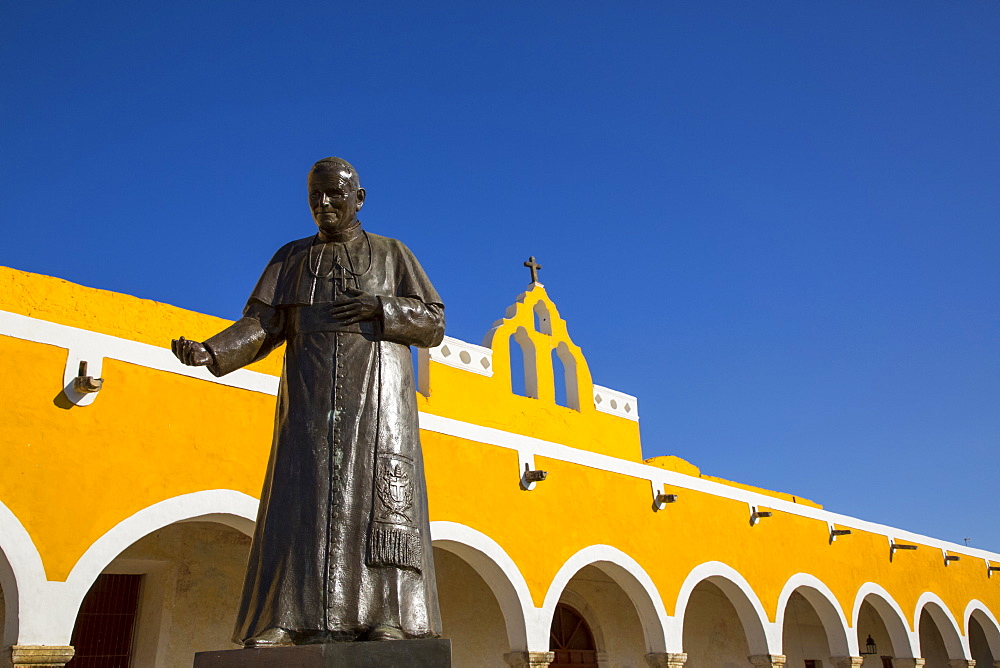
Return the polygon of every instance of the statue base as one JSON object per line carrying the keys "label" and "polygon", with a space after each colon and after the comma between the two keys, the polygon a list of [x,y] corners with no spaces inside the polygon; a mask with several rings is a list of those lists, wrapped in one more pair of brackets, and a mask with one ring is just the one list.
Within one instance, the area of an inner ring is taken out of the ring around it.
{"label": "statue base", "polygon": [[196,653],[193,668],[451,668],[451,641],[447,639],[416,639],[411,640],[329,643],[325,644],[212,651]]}

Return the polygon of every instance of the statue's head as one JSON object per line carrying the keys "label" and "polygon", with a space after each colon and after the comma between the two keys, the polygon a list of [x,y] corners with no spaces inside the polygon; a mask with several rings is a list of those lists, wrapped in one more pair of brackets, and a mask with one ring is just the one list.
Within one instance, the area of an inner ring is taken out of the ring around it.
{"label": "statue's head", "polygon": [[357,172],[351,164],[341,158],[329,157],[318,161],[309,172],[308,181],[309,204],[315,222],[322,232],[335,233],[348,229],[356,223],[356,213],[362,209],[366,193],[360,184]]}

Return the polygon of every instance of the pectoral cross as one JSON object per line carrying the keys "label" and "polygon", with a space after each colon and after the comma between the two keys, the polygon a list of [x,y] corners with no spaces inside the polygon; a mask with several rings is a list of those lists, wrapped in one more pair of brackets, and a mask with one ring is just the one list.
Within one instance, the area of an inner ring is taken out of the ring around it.
{"label": "pectoral cross", "polygon": [[345,291],[346,285],[346,275],[344,267],[339,264],[336,257],[334,257],[334,264],[332,268],[333,273],[334,295],[338,298]]}
{"label": "pectoral cross", "polygon": [[538,283],[538,270],[542,268],[542,265],[538,264],[535,260],[535,256],[530,256],[528,261],[524,262],[522,265],[529,268],[531,273],[531,283]]}

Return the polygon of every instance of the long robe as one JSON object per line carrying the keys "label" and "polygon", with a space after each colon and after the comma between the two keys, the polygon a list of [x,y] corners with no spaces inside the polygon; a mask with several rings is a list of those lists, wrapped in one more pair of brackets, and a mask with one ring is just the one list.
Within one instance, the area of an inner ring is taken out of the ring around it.
{"label": "long robe", "polygon": [[[420,447],[410,345],[429,347],[439,344],[444,332],[443,303],[412,253],[399,241],[354,229],[338,241],[321,242],[316,236],[294,241],[280,249],[265,269],[239,321],[204,343],[214,357],[209,369],[219,376],[262,358],[283,342],[287,345],[277,401],[274,434],[234,637],[238,644],[272,627],[350,640],[381,624],[399,628],[412,637],[439,636],[441,628],[430,539],[423,461]],[[382,317],[350,326],[339,325],[329,313],[331,303],[351,286],[379,297]]]}

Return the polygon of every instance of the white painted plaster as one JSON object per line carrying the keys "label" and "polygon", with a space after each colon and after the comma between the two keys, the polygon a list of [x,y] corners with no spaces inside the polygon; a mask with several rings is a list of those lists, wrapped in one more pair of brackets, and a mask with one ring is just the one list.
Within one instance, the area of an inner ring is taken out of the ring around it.
{"label": "white painted plaster", "polygon": [[872,582],[867,582],[860,586],[856,595],[851,617],[853,629],[857,627],[861,606],[866,599],[873,606],[885,625],[893,646],[893,655],[900,658],[910,658],[919,657],[919,643],[916,633],[912,631],[906,615],[899,604],[895,600],[882,586]]}
{"label": "white painted plaster", "polygon": [[533,481],[528,482],[525,478],[525,474],[529,471],[535,470],[534,456],[530,451],[524,450],[518,450],[518,471],[521,488],[527,491],[531,491],[535,489],[537,482]]}
{"label": "white painted plaster", "polygon": [[[566,445],[435,415],[420,412],[420,429],[539,455],[587,467],[650,481],[654,485],[664,485],[701,492],[789,514],[916,543],[991,562],[1000,562],[1000,554],[953,543],[754,492],[648,465],[575,448]],[[0,334],[70,349],[78,343],[98,342],[104,356],[155,369],[196,378],[219,384],[274,395],[277,391],[279,378],[242,369],[218,379],[201,367],[188,367],[180,364],[168,349],[6,312],[0,310]]]}
{"label": "white painted plaster", "polygon": [[[89,363],[88,374],[97,378],[101,373],[103,358],[111,358],[158,370],[275,396],[279,381],[277,377],[243,369],[227,375],[223,378],[216,378],[205,367],[189,367],[178,361],[169,348],[160,347],[0,310],[0,334],[68,349],[67,361],[62,382],[64,389],[77,376],[79,362],[84,359]],[[70,389],[67,395],[72,401],[77,395],[80,406],[92,402],[98,393],[81,395]]]}
{"label": "white painted plaster", "polygon": [[866,599],[860,607],[858,617],[854,627],[854,632],[859,648],[863,651],[867,651],[867,642],[870,637],[876,646],[876,652],[872,654],[860,654],[863,658],[862,668],[884,668],[880,656],[895,656],[903,658],[909,653],[907,644],[902,653],[894,652],[892,641],[881,613]]}
{"label": "white painted plaster", "polygon": [[[663,510],[667,508],[668,503],[659,501],[658,497],[661,493],[671,495],[677,497],[681,496],[667,489],[663,485],[651,480],[651,485],[653,504],[656,510]],[[679,502],[679,498],[675,498],[675,502]]]}
{"label": "white painted plaster", "polygon": [[806,573],[797,573],[789,578],[779,595],[775,621],[782,629],[789,599],[796,590],[811,604],[822,624],[826,634],[831,656],[855,656],[859,654],[856,634],[849,631],[847,620],[836,597],[827,585],[814,576]]}
{"label": "white painted plaster", "polygon": [[782,636],[782,653],[786,658],[786,666],[796,667],[805,665],[806,660],[818,660],[825,666],[830,656],[844,656],[839,652],[831,651],[825,625],[816,609],[803,595],[804,588],[792,592],[787,601],[784,617],[779,619]]}
{"label": "white painted plaster", "polygon": [[639,420],[637,397],[594,384],[593,389],[593,399],[595,410],[635,421]]}
{"label": "white painted plaster", "polygon": [[949,659],[966,659],[970,657],[967,637],[962,634],[956,618],[941,598],[933,592],[923,592],[918,599],[913,616],[915,630],[919,635],[919,626],[922,610],[926,609],[938,628],[944,642]]}
{"label": "white painted plaster", "polygon": [[129,546],[104,569],[103,573],[131,573],[144,575],[133,643],[133,666],[145,668],[169,668],[190,666],[195,652],[236,648],[231,639],[242,591],[245,569],[251,541],[249,537],[228,527],[212,522],[195,521],[173,523],[145,536]]}
{"label": "white painted plaster", "polygon": [[246,528],[246,520],[254,521],[259,501],[243,493],[231,490],[205,490],[168,499],[145,508],[119,523],[91,545],[74,566],[65,582],[45,581],[36,584],[30,594],[23,589],[18,642],[22,644],[43,645],[68,645],[79,608],[86,594],[99,574],[126,548],[144,536],[172,523],[199,518],[211,518],[216,521],[221,520],[240,531]]}
{"label": "white painted plaster", "polygon": [[452,664],[457,667],[464,666],[474,666],[478,668],[507,668],[502,656],[510,651],[503,613],[500,608],[489,586],[468,562],[456,554],[436,546],[433,551],[437,591],[442,624],[442,636],[452,641]]}
{"label": "white painted plaster", "polygon": [[716,561],[699,564],[687,576],[679,591],[675,611],[675,622],[670,627],[673,634],[668,640],[668,652],[683,652],[683,622],[686,609],[693,590],[701,581],[708,581],[719,587],[732,603],[741,621],[751,655],[781,654],[781,631],[780,624],[770,622],[764,609],[755,592],[743,576],[729,565]]}
{"label": "white painted plaster", "polygon": [[492,357],[493,353],[492,349],[463,341],[446,335],[441,344],[426,350],[430,360],[442,364],[488,377],[492,377],[493,373]]}
{"label": "white painted plaster", "polygon": [[994,657],[1000,657],[1000,623],[986,605],[977,599],[973,599],[966,607],[963,613],[965,636],[968,640],[971,620],[974,616],[984,631],[990,650]]}
{"label": "white painted plaster", "polygon": [[628,666],[640,667],[646,663],[644,658],[648,651],[643,632],[641,621],[630,597],[617,582],[596,566],[592,564],[581,568],[569,581],[560,596],[559,605],[567,605],[573,608],[584,618],[593,636],[599,668],[614,668]]}
{"label": "white painted plaster", "polygon": [[5,609],[2,646],[18,644],[19,622],[26,599],[30,599],[42,587],[46,580],[46,576],[40,555],[29,534],[20,521],[6,505],[0,502],[0,569],[0,585],[4,593]]}
{"label": "white painted plaster", "polygon": [[[607,652],[607,643],[604,632],[604,624],[594,607],[586,597],[567,587],[560,597],[559,603],[572,607],[584,620],[590,629],[597,652]],[[637,617],[635,617],[636,627],[639,626]],[[586,567],[580,571],[586,572]],[[605,575],[601,571],[600,575]],[[623,594],[619,587],[619,592]]]}
{"label": "white painted plaster", "polygon": [[832,512],[806,505],[644,464],[571,447],[566,445],[435,415],[420,413],[420,428],[424,430],[538,455],[599,470],[651,481],[651,483],[706,493],[774,511],[834,524],[846,528],[850,528],[939,548],[945,548],[950,552],[1000,562],[1000,554],[961,545]]}
{"label": "white painted plaster", "polygon": [[692,591],[685,610],[683,636],[684,654],[688,658],[683,668],[749,668],[748,657],[750,653],[742,623],[737,612],[730,599],[719,587],[703,579]]}
{"label": "white painted plaster", "polygon": [[[668,617],[655,584],[643,568],[631,557],[617,548],[606,545],[591,545],[579,551],[566,561],[550,583],[542,608],[536,610],[536,622],[533,628],[529,627],[529,649],[534,651],[547,650],[552,617],[564,589],[572,577],[585,566],[592,565],[601,570],[619,585],[633,603],[640,620],[648,652],[676,651],[667,649],[668,626],[673,622]],[[538,634],[532,636],[532,629]]]}
{"label": "white painted plaster", "polygon": [[919,644],[921,656],[924,660],[926,668],[944,668],[948,666],[952,668],[959,668],[951,662],[950,654],[943,636],[948,631],[941,629],[926,607],[920,616],[918,627]]}
{"label": "white painted plaster", "polygon": [[[503,614],[511,651],[529,651],[527,623],[532,622],[535,609],[528,586],[519,568],[502,547],[494,540],[485,534],[463,524],[445,521],[435,521],[431,523],[431,540],[434,546],[448,551],[462,558],[483,578],[495,596]],[[545,630],[545,652],[548,648],[548,626]]]}

